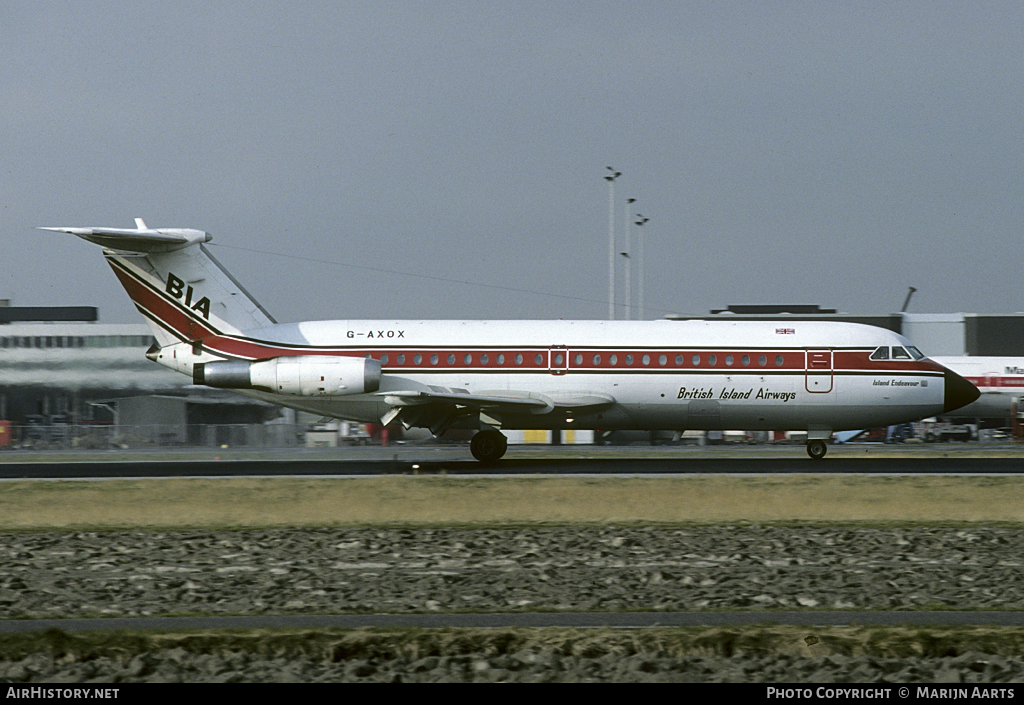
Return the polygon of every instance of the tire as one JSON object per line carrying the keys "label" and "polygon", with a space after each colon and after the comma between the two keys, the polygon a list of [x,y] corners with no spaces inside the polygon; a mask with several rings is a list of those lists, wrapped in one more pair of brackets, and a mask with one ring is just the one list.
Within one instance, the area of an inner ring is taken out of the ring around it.
{"label": "tire", "polygon": [[814,440],[807,443],[807,453],[812,459],[817,460],[824,458],[827,452],[827,446],[825,442],[821,440]]}
{"label": "tire", "polygon": [[500,459],[505,453],[507,449],[507,440],[505,436],[499,432],[494,430],[486,430],[478,432],[472,439],[470,446],[471,452],[475,459],[483,463],[493,463]]}

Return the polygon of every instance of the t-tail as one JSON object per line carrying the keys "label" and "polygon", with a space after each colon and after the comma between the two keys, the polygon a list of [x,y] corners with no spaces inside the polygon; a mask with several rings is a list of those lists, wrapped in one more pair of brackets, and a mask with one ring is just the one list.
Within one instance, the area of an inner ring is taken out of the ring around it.
{"label": "t-tail", "polygon": [[203,244],[213,239],[209,233],[192,229],[150,229],[141,218],[135,218],[136,229],[81,227],[42,227],[38,229],[69,233],[103,246],[105,257],[124,288],[149,324],[160,347],[197,340],[214,335],[234,334],[273,325],[275,320],[213,256]]}

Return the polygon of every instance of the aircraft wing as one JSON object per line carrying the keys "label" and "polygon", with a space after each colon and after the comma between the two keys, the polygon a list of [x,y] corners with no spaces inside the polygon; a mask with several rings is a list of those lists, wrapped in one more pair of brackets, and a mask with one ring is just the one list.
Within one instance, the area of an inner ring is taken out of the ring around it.
{"label": "aircraft wing", "polygon": [[610,395],[597,392],[587,392],[568,394],[560,394],[554,397],[534,392],[512,390],[488,391],[472,394],[462,390],[439,387],[432,387],[428,390],[392,391],[378,393],[393,410],[381,421],[386,424],[397,417],[405,409],[412,407],[445,407],[469,410],[479,410],[490,415],[513,414],[545,414],[558,409],[571,410],[576,413],[594,411],[612,406],[616,400]]}

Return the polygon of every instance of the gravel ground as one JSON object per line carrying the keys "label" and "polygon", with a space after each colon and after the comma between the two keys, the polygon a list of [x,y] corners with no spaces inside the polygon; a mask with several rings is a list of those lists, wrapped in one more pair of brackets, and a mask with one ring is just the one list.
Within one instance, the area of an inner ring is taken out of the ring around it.
{"label": "gravel ground", "polygon": [[39,654],[11,663],[0,662],[0,682],[24,682],[43,681],[51,683],[116,682],[691,682],[828,683],[1019,683],[1024,675],[1024,659],[971,652],[954,657],[925,658],[921,657],[894,658],[829,656],[822,658],[803,658],[782,654],[754,657],[687,656],[673,657],[654,652],[594,657],[567,655],[543,648],[502,655],[478,654],[382,658],[353,658],[337,662],[321,659],[285,657],[269,658],[240,653],[222,654],[194,654],[180,648],[139,654],[129,659],[102,657],[71,664]]}
{"label": "gravel ground", "polygon": [[[377,612],[472,610],[668,610],[802,608],[910,609],[928,607],[1017,609],[1024,604],[1024,530],[1007,528],[859,528],[720,526],[716,527],[604,527],[273,530],[0,534],[0,618],[116,615]],[[537,653],[538,663],[521,654],[496,663],[482,656],[462,655],[427,668],[424,663],[279,664],[263,675],[240,665],[185,665],[180,655],[154,653],[137,657],[133,674],[92,661],[59,674],[73,680],[139,678],[206,680],[240,677],[245,680],[289,679],[624,680],[807,680],[882,679],[1024,678],[1021,659],[1003,659],[997,667],[930,658],[928,664],[872,662],[804,663],[790,654],[751,659],[695,657],[684,663],[654,654],[636,654],[626,659],[576,657],[570,669]],[[21,680],[55,678],[59,673],[20,662],[0,664],[0,679]]]}
{"label": "gravel ground", "polygon": [[1024,530],[999,528],[941,529],[747,527],[657,528],[365,529],[0,534],[0,617],[250,613],[393,612],[445,610],[683,610],[752,608],[901,609],[935,607],[1016,609],[1024,604]]}

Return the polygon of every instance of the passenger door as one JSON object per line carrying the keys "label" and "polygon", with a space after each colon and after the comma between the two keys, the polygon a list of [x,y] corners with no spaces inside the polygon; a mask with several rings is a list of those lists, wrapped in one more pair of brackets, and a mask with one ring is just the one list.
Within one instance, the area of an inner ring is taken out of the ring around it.
{"label": "passenger door", "polygon": [[833,354],[831,349],[819,349],[806,349],[805,384],[806,390],[811,393],[827,393],[833,390]]}

